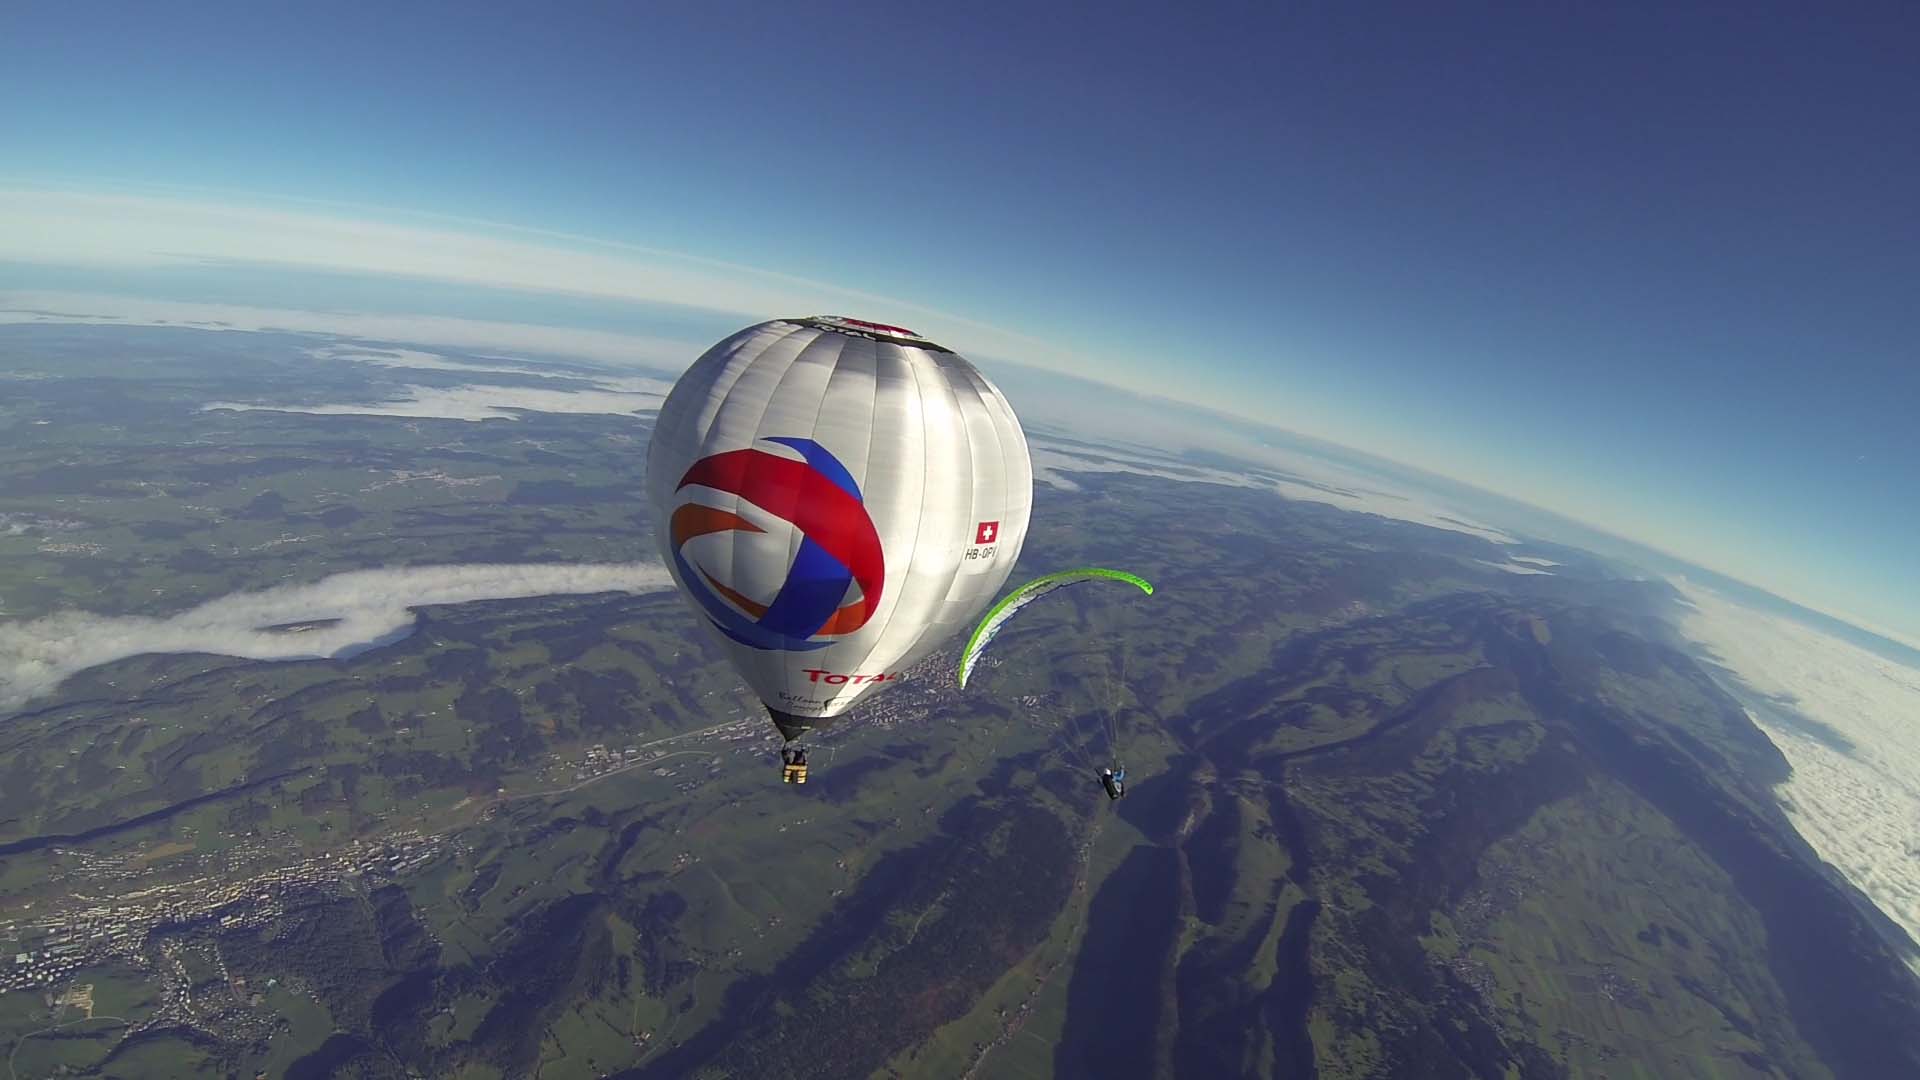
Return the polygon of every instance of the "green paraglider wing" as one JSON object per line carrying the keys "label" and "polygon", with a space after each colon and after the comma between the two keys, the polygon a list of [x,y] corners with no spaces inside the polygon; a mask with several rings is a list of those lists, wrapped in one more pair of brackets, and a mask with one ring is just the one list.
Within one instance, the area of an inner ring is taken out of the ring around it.
{"label": "green paraglider wing", "polygon": [[1090,581],[1114,581],[1133,585],[1149,596],[1155,590],[1148,581],[1131,573],[1105,568],[1089,567],[1058,572],[1041,577],[1020,586],[992,607],[972,633],[961,655],[957,675],[959,686],[964,688],[976,665],[988,646],[1008,620],[1029,604],[1058,589]]}

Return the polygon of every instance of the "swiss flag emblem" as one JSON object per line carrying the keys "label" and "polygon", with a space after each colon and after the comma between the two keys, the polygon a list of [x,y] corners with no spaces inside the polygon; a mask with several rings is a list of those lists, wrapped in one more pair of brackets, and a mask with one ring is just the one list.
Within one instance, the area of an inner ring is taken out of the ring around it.
{"label": "swiss flag emblem", "polygon": [[984,521],[977,524],[975,544],[991,544],[996,541],[998,533],[998,521]]}

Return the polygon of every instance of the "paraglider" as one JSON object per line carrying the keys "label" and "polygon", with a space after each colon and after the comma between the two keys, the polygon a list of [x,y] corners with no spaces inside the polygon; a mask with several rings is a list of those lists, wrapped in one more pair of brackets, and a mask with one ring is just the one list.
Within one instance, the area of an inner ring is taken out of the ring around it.
{"label": "paraglider", "polygon": [[[646,494],[663,558],[682,594],[707,624],[788,743],[838,717],[863,697],[903,679],[906,669],[972,621],[1002,587],[1021,551],[1032,510],[1032,469],[1024,432],[1004,396],[964,358],[898,326],[825,316],[768,321],[740,331],[706,351],[677,382],[661,407],[647,457]],[[805,748],[791,746],[782,761],[783,781],[805,783]]]}
{"label": "paraglider", "polygon": [[[990,644],[1014,615],[1041,598],[1064,588],[1088,582],[1107,581],[1132,585],[1146,595],[1152,595],[1154,588],[1147,580],[1129,572],[1097,567],[1087,567],[1048,574],[1016,588],[991,609],[975,628],[961,654],[956,675],[957,684],[964,689]],[[1125,766],[1117,763],[1100,768],[1096,775],[1111,801],[1125,796]],[[1109,746],[1117,752],[1117,733],[1109,730]]]}
{"label": "paraglider", "polygon": [[1132,585],[1148,596],[1155,590],[1149,581],[1128,572],[1098,567],[1087,567],[1048,574],[1016,588],[991,609],[975,628],[962,652],[957,672],[957,684],[963,689],[987,648],[1011,618],[1032,603],[1060,589],[1088,582],[1109,581]]}

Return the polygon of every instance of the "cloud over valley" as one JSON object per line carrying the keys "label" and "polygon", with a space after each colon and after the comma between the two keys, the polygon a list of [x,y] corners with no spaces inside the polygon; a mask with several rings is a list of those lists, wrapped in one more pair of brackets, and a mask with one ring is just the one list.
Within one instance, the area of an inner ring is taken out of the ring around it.
{"label": "cloud over valley", "polygon": [[1682,622],[1682,632],[1707,647],[1742,684],[1734,687],[1757,724],[1786,757],[1794,773],[1777,791],[1790,818],[1814,849],[1920,943],[1920,721],[1920,672],[1804,625],[1738,605],[1702,587],[1678,583],[1694,608]]}
{"label": "cloud over valley", "polygon": [[653,562],[599,564],[490,564],[432,565],[347,571],[308,583],[230,594],[165,617],[64,612],[25,621],[0,623],[0,710],[10,710],[56,689],[65,679],[83,670],[135,656],[156,653],[207,653],[262,660],[331,658],[403,636],[415,625],[414,607],[539,596],[612,592],[649,593],[672,587],[666,569]]}

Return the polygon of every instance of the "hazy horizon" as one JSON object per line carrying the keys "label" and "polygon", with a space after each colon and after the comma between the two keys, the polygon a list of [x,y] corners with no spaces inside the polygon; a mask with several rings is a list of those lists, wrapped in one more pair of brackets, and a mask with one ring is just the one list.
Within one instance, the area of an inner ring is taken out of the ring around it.
{"label": "hazy horizon", "polygon": [[[392,294],[387,301],[401,305],[391,313],[220,304],[119,294],[10,289],[15,276],[49,276],[46,267],[0,263],[0,323],[98,322],[108,325],[173,325],[236,330],[284,329],[399,345],[439,345],[484,355],[522,352],[674,375],[705,348],[698,333],[753,318],[748,312],[613,304],[593,299],[598,319],[576,309],[576,327],[549,323],[501,323],[436,313],[433,308],[470,312],[500,290],[462,288],[452,309],[428,299],[410,306]],[[1920,646],[1902,631],[1875,624],[1871,619],[1791,594],[1778,586],[1567,511],[1535,502],[1516,492],[1499,490],[1479,478],[1448,474],[1432,464],[1401,459],[1376,449],[1321,434],[1297,431],[1243,411],[1228,411],[1157,388],[1135,388],[1104,381],[1089,373],[1062,370],[989,353],[973,353],[993,374],[1028,395],[1014,394],[1024,407],[1046,403],[1033,392],[1048,379],[1062,379],[1126,396],[1147,405],[1161,403],[1243,424],[1315,450],[1343,451],[1362,464],[1392,467],[1414,477],[1467,487],[1498,499],[1509,499],[1575,528],[1576,533],[1542,538],[1592,546],[1594,534],[1652,555],[1732,579],[1816,616],[1837,620],[1881,640],[1910,659]],[[217,286],[227,295],[269,295],[277,289],[312,295],[312,272],[291,276],[276,284],[274,276],[235,267],[201,266],[146,273],[145,282],[162,285],[177,273],[191,290]],[[1246,450],[1250,438],[1144,410],[1128,415],[1129,431],[1175,434],[1192,449]],[[327,274],[333,288],[351,295],[394,285],[391,280],[352,274]],[[74,278],[125,287],[130,279],[67,269]],[[859,304],[862,298],[825,290],[821,300]],[[1060,404],[1065,411],[1040,415],[1066,416],[1079,401],[1069,393]],[[545,311],[544,298],[534,292],[520,301]],[[853,307],[850,314],[876,314],[867,308]],[[485,411],[485,401],[462,406]],[[217,314],[224,326],[205,326]],[[662,329],[688,335],[677,341]],[[1635,557],[1616,548],[1615,557]]]}

